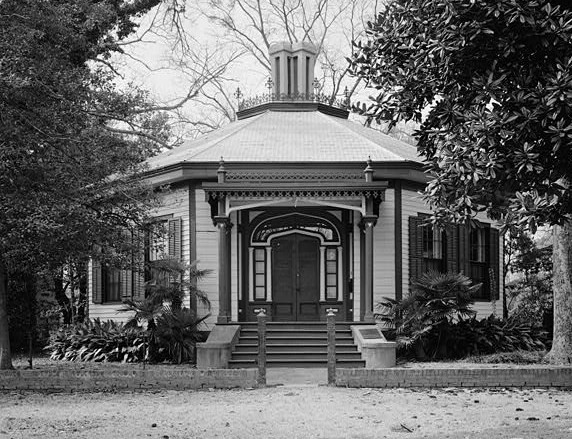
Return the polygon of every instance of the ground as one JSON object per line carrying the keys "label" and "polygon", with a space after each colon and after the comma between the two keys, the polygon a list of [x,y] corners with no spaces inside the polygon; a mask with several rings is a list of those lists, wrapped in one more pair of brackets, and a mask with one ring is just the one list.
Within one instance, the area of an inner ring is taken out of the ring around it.
{"label": "ground", "polygon": [[0,438],[156,438],[160,439],[193,438],[361,438],[495,438],[572,438],[572,392],[552,389],[509,390],[505,389],[451,389],[431,390],[383,389],[349,389],[305,384],[301,378],[292,384],[249,390],[164,391],[133,393],[46,393],[8,392],[0,393]]}

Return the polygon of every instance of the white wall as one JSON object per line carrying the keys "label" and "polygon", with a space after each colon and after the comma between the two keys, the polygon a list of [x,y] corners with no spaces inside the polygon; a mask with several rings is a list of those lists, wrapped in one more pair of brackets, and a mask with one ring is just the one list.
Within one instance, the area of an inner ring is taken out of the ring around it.
{"label": "white wall", "polygon": [[[182,238],[181,249],[183,262],[190,262],[190,237],[189,214],[189,193],[187,187],[175,188],[162,196],[162,206],[154,211],[151,216],[173,215],[173,218],[182,218]],[[108,304],[96,304],[92,302],[93,284],[91,277],[92,267],[90,262],[88,274],[90,274],[88,285],[89,309],[89,317],[93,319],[98,318],[102,320],[112,319],[118,321],[124,322],[129,317],[129,313],[119,313],[118,311],[123,305],[118,303]]]}
{"label": "white wall", "polygon": [[373,299],[374,313],[376,304],[384,299],[383,297],[395,298],[395,243],[394,239],[395,233],[395,191],[392,189],[387,189],[385,195],[385,200],[380,204],[379,216],[377,224],[374,228],[374,282],[373,289],[374,295]]}
{"label": "white wall", "polygon": [[201,189],[195,189],[196,209],[196,258],[201,269],[208,269],[212,272],[201,280],[198,285],[201,290],[208,294],[211,304],[211,311],[199,306],[198,315],[203,316],[210,312],[211,316],[206,320],[210,327],[216,322],[219,308],[218,287],[218,230],[213,224],[210,210],[210,206],[205,200],[205,192]]}

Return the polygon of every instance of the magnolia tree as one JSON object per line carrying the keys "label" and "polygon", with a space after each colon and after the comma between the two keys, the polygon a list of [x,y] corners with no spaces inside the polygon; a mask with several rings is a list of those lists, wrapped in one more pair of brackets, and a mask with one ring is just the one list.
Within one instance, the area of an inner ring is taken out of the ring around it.
{"label": "magnolia tree", "polygon": [[572,199],[569,184],[572,178],[572,12],[554,0],[394,0],[369,26],[367,41],[356,44],[351,62],[353,74],[365,80],[368,86],[378,91],[369,104],[357,104],[356,109],[373,120],[396,122],[413,120],[421,124],[416,134],[419,151],[426,161],[431,180],[425,191],[425,198],[433,209],[435,221],[464,221],[481,211],[504,223],[505,228],[515,225],[535,230],[541,224],[554,224],[554,339],[549,358],[553,363],[572,363]]}

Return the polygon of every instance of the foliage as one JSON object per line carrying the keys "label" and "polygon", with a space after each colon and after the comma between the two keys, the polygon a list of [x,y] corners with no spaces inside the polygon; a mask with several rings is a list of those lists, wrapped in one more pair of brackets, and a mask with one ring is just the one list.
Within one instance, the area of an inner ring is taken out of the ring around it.
{"label": "foliage", "polygon": [[528,225],[533,229],[540,223],[561,223],[572,210],[571,191],[563,182],[572,176],[572,158],[569,152],[572,139],[572,110],[568,104],[572,91],[572,12],[547,1],[532,0],[468,1],[463,0],[447,1],[396,0],[390,3],[371,25],[366,43],[358,43],[352,60],[353,72],[380,92],[371,105],[360,109],[371,118],[395,122],[413,119],[421,123],[423,111],[429,111],[417,134],[419,151],[426,159],[433,178],[424,192],[437,217],[470,218],[475,211],[485,210],[493,217]]}
{"label": "foliage", "polygon": [[451,329],[451,335],[448,350],[453,358],[461,358],[471,355],[482,355],[493,354],[501,352],[545,350],[549,344],[545,331],[540,327],[510,319],[504,321],[492,315],[483,320],[470,319],[457,322]]}
{"label": "foliage", "polygon": [[53,334],[46,349],[51,351],[51,359],[56,360],[105,362],[142,362],[145,357],[145,333],[139,329],[127,327],[122,324],[111,321],[102,322],[98,319],[72,325],[65,325]]}
{"label": "foliage", "polygon": [[506,270],[510,275],[510,281],[506,283],[505,292],[507,299],[507,310],[513,320],[544,327],[552,335],[553,298],[552,283],[552,245],[539,246],[536,242],[544,236],[534,237],[527,233],[513,230],[505,241],[505,260]]}
{"label": "foliage", "polygon": [[120,265],[139,245],[124,231],[142,226],[155,202],[153,191],[139,179],[144,168],[141,163],[159,149],[168,134],[166,123],[150,123],[157,119],[145,92],[134,87],[117,88],[115,74],[108,61],[112,53],[121,51],[121,41],[136,29],[135,19],[158,4],[160,0],[125,1],[83,0],[40,1],[30,0],[2,0],[0,4],[0,178],[0,368],[10,368],[4,278],[17,271],[26,272],[31,276],[43,269],[56,269],[71,262],[84,264],[90,256],[104,257]]}
{"label": "foliage", "polygon": [[420,358],[431,357],[446,357],[448,340],[454,323],[472,316],[476,313],[470,308],[473,303],[472,295],[480,288],[481,284],[472,285],[472,281],[461,273],[440,273],[431,271],[424,274],[412,283],[412,290],[409,295],[400,301],[386,298],[386,300],[377,305],[377,310],[381,312],[376,315],[380,321],[395,328],[398,344],[414,350]]}
{"label": "foliage", "polygon": [[433,218],[435,222],[468,220],[478,212],[486,212],[491,218],[503,221],[505,229],[513,225],[526,226],[532,233],[541,224],[554,225],[554,339],[550,355],[552,363],[572,363],[572,301],[570,256],[572,243],[572,153],[572,107],[569,103],[572,96],[572,13],[569,2],[558,0],[393,0],[369,27],[367,42],[357,44],[351,61],[353,73],[379,92],[370,105],[356,105],[357,110],[375,120],[389,120],[393,123],[410,120],[422,123],[416,135],[420,154],[424,157],[431,180],[425,190],[425,197],[434,212]]}
{"label": "foliage", "polygon": [[516,350],[518,351],[495,353],[496,354],[478,355],[465,358],[464,361],[470,363],[493,363],[508,364],[506,363],[515,364],[536,364],[543,363],[546,352],[541,350],[537,351],[528,351]]}
{"label": "foliage", "polygon": [[144,328],[147,342],[147,359],[151,361],[161,361],[166,360],[177,363],[185,362],[194,360],[196,342],[202,340],[203,336],[201,330],[202,326],[209,315],[198,318],[194,307],[188,308],[183,306],[183,302],[188,293],[190,304],[198,302],[210,308],[210,303],[206,294],[196,287],[197,281],[210,271],[198,269],[196,261],[188,265],[182,263],[175,259],[166,258],[158,261],[154,261],[154,271],[155,277],[146,283],[146,298],[140,301],[132,300],[124,300],[124,306],[120,311],[133,313],[125,326],[131,327]]}
{"label": "foliage", "polygon": [[471,355],[478,355],[519,350],[533,350],[546,349],[548,341],[546,332],[541,328],[512,319],[504,321],[492,316],[486,319],[476,320],[475,311],[470,308],[473,303],[472,296],[479,288],[480,284],[472,285],[470,279],[461,274],[428,272],[413,283],[412,292],[401,301],[387,299],[376,306],[380,312],[377,316],[378,320],[394,328],[399,350],[408,356],[412,355],[421,360],[429,358],[450,359],[462,358]]}

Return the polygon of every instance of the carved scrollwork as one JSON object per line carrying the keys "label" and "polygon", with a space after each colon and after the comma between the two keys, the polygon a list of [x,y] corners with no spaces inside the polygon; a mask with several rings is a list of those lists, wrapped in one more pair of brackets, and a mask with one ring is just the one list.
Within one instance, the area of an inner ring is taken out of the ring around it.
{"label": "carved scrollwork", "polygon": [[272,94],[264,93],[266,94],[257,95],[238,101],[238,110],[241,111],[255,107],[265,103],[274,102],[314,102],[321,103],[342,109],[346,109],[349,107],[349,103],[346,98],[340,99],[332,99],[332,97],[323,93],[294,93],[290,94],[284,93],[278,94],[270,93]]}

